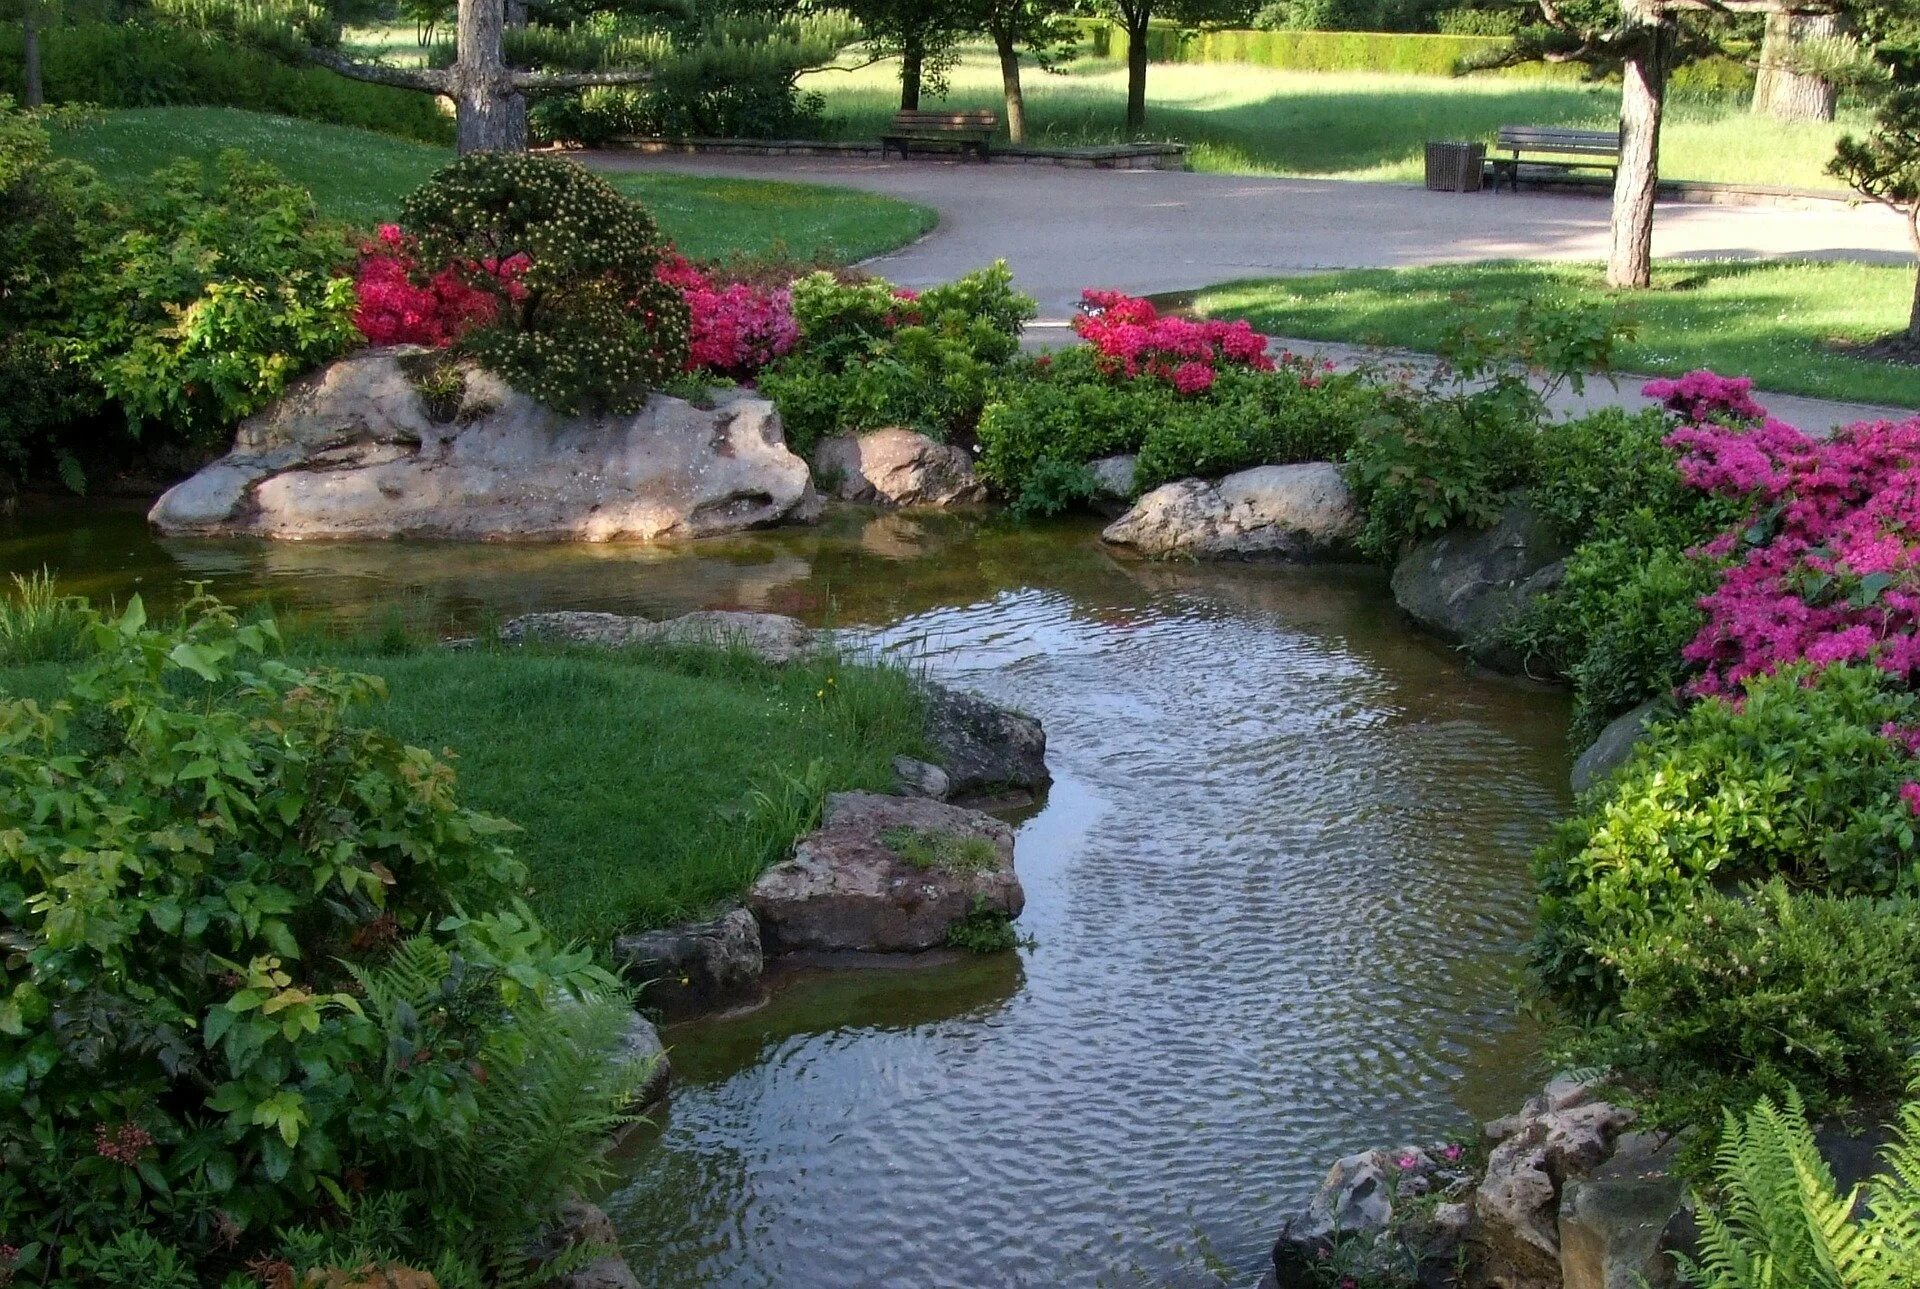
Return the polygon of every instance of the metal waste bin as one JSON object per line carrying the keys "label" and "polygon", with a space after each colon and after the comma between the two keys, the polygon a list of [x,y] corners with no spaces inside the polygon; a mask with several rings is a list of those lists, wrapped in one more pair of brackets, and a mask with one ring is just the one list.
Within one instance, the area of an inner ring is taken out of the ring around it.
{"label": "metal waste bin", "polygon": [[1484,143],[1429,141],[1425,146],[1426,188],[1432,191],[1459,192],[1476,192],[1482,189],[1486,147]]}

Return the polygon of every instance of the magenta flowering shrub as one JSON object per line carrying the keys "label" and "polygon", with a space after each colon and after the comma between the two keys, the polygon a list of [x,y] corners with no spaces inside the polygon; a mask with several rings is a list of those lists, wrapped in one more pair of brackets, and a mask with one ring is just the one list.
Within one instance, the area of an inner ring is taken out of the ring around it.
{"label": "magenta flowering shrub", "polygon": [[[353,322],[365,338],[374,345],[412,344],[447,347],[471,330],[491,323],[497,315],[499,295],[475,285],[468,274],[448,264],[421,281],[415,240],[394,223],[381,226],[374,240],[363,245],[355,278],[356,305]],[[489,266],[512,293],[527,263],[522,255],[501,266]]]}
{"label": "magenta flowering shrub", "polygon": [[1274,371],[1275,361],[1267,355],[1268,339],[1245,322],[1200,321],[1162,316],[1151,302],[1113,290],[1084,290],[1081,312],[1073,321],[1073,331],[1092,346],[1098,355],[1101,369],[1110,375],[1146,376],[1167,381],[1180,393],[1195,396],[1212,388],[1219,367],[1232,366],[1255,371]]}
{"label": "magenta flowering shrub", "polygon": [[686,369],[736,379],[749,379],[774,360],[792,351],[800,336],[788,287],[766,288],[739,282],[722,285],[678,253],[670,253],[656,271],[657,278],[678,290],[687,303],[691,317],[690,348]]}
{"label": "magenta flowering shrub", "polygon": [[1920,562],[1920,417],[1906,421],[1858,423],[1820,441],[1771,419],[1750,430],[1698,424],[1677,429],[1668,441],[1681,453],[1681,476],[1700,490],[1748,501],[1752,519],[1709,543],[1705,553],[1732,559],[1718,586],[1702,602],[1708,621],[1684,654],[1704,671],[1690,688],[1694,694],[1733,694],[1749,676],[1768,674],[1792,663],[1869,663],[1910,682],[1920,667]]}
{"label": "magenta flowering shrub", "polygon": [[1724,377],[1707,370],[1697,370],[1677,379],[1653,380],[1642,387],[1643,395],[1657,400],[1685,423],[1698,425],[1714,423],[1749,424],[1764,420],[1767,411],[1751,397],[1752,380],[1745,377]]}

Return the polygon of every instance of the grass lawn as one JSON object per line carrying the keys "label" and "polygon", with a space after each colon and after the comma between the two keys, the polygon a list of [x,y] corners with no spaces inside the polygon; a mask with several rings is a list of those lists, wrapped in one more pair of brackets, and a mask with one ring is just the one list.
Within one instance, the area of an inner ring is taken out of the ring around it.
{"label": "grass lawn", "polygon": [[1920,368],[1850,357],[1840,348],[1904,328],[1913,293],[1913,268],[1839,263],[1666,262],[1655,267],[1655,289],[1642,293],[1608,292],[1598,266],[1498,261],[1474,264],[1390,270],[1354,270],[1220,285],[1197,293],[1193,308],[1209,317],[1242,318],[1270,334],[1431,350],[1461,318],[1497,310],[1529,297],[1565,303],[1612,305],[1638,325],[1637,337],[1623,348],[1617,363],[1623,370],[1670,375],[1703,367],[1752,377],[1761,389],[1920,408]]}
{"label": "grass lawn", "polygon": [[[1342,73],[1296,73],[1236,64],[1155,64],[1148,74],[1148,137],[1188,142],[1193,168],[1212,171],[1418,182],[1423,176],[1423,143],[1429,139],[1491,139],[1498,126],[1511,123],[1606,128],[1618,119],[1619,88],[1493,76],[1449,78]],[[1847,110],[1838,124],[1790,124],[1754,119],[1741,102],[1681,100],[1670,105],[1662,142],[1662,171],[1667,177],[1817,187],[1840,186],[1822,173],[1839,133],[1864,126],[1864,115]],[[1062,146],[1121,139],[1126,71],[1115,61],[1080,60],[1056,75],[1029,68],[1024,77],[1032,142]],[[801,86],[826,98],[829,134],[847,138],[875,138],[898,105],[897,63],[884,63],[856,71],[828,70],[804,77]],[[998,68],[986,51],[976,49],[953,71],[950,94],[926,105],[1002,109]]]}
{"label": "grass lawn", "polygon": [[[453,155],[445,148],[365,131],[233,109],[182,107],[111,111],[97,124],[55,137],[60,153],[96,167],[110,182],[127,183],[180,156],[209,160],[226,148],[239,148],[274,165],[311,190],[325,213],[364,228],[395,217],[404,196]],[[802,261],[852,262],[899,247],[932,228],[936,217],[930,209],[882,196],[811,185],[653,174],[608,174],[616,188],[645,203],[684,253],[696,259],[786,256]]]}

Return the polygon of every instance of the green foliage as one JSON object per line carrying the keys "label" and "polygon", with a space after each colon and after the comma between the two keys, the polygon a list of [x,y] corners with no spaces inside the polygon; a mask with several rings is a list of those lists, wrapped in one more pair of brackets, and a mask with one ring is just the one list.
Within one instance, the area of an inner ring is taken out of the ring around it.
{"label": "green foliage", "polygon": [[468,335],[464,348],[515,387],[562,412],[635,410],[686,362],[690,322],[680,294],[654,277],[664,249],[656,225],[645,209],[575,163],[545,156],[480,153],[461,158],[438,172],[405,200],[401,223],[418,238],[421,262],[469,266],[468,278],[501,299],[499,322]]}
{"label": "green foliage", "polygon": [[966,917],[950,926],[947,937],[947,946],[982,954],[1005,952],[1033,944],[1031,937],[1025,937],[1015,927],[1013,921],[1004,911],[994,906],[983,897],[978,897]]}
{"label": "green foliage", "polygon": [[1055,458],[1046,458],[1037,462],[1009,507],[1009,513],[1019,520],[1032,520],[1055,516],[1088,506],[1103,494],[1100,482],[1088,466]]}
{"label": "green foliage", "polygon": [[824,437],[900,425],[941,440],[973,431],[997,378],[1017,354],[1021,327],[1036,314],[1035,301],[1013,289],[1011,273],[1002,262],[917,294],[903,293],[877,278],[848,282],[822,271],[800,279],[793,284],[793,308],[801,339],[794,352],[762,373],[758,388],[779,406],[790,446],[804,455]]}
{"label": "green foliage", "polygon": [[[1287,22],[1289,29],[1257,30],[1230,29],[1208,30],[1157,29],[1149,33],[1150,57],[1159,62],[1246,64],[1291,72],[1349,72],[1446,77],[1457,75],[1464,59],[1503,51],[1510,42],[1501,36],[1428,34],[1351,30],[1309,30],[1306,26],[1375,20],[1372,16],[1347,18],[1342,13],[1379,11],[1382,5],[1333,3],[1328,0],[1296,0],[1264,10],[1272,22]],[[1105,56],[1124,57],[1126,42],[1124,30],[1113,31]],[[1532,75],[1553,75],[1538,70]]]}
{"label": "green foliage", "polygon": [[1804,1088],[1824,1106],[1837,1097],[1879,1094],[1897,1083],[1920,1035],[1920,904],[1909,898],[1884,900],[1795,893],[1779,878],[1737,895],[1705,890],[1671,918],[1621,947],[1614,960],[1622,984],[1619,1005],[1585,1059],[1612,1067],[1652,1091],[1658,1116],[1667,1123],[1711,1123],[1723,1107]]}
{"label": "green foliage", "polygon": [[0,984],[0,1223],[16,1243],[37,1245],[34,1283],[99,1284],[113,1266],[185,1264],[204,1280],[276,1244],[275,1226],[354,1207],[358,1193],[387,1194],[407,1210],[405,1253],[500,1268],[514,1263],[532,1224],[595,1169],[583,1140],[614,1120],[639,1075],[607,1050],[604,1031],[624,997],[584,952],[557,950],[514,897],[525,875],[502,841],[510,826],[458,806],[450,767],[352,719],[383,691],[377,679],[279,662],[271,622],[240,624],[215,601],[195,600],[175,626],[149,624],[137,599],[118,619],[92,618],[92,654],[51,704],[8,698],[0,710],[0,902],[11,950]]}
{"label": "green foliage", "polygon": [[1893,895],[1915,888],[1915,816],[1900,795],[1914,768],[1907,751],[1880,731],[1920,723],[1920,699],[1872,667],[1850,665],[1788,671],[1748,681],[1739,703],[1704,699],[1671,721],[1653,725],[1609,784],[1595,791],[1534,858],[1542,919],[1533,950],[1534,967],[1542,982],[1581,1013],[1596,1014],[1618,1000],[1623,986],[1617,955],[1639,938],[1657,932],[1712,887],[1779,876],[1794,887],[1839,895]]}
{"label": "green foliage", "polygon": [[283,180],[274,169],[230,151],[222,155],[210,177],[193,161],[168,166],[134,194],[127,223],[86,251],[84,284],[72,322],[71,351],[124,412],[136,433],[149,426],[180,435],[203,447],[220,446],[233,423],[264,406],[307,368],[336,356],[358,342],[351,281],[338,273],[350,252],[341,230],[319,222],[308,191]]}
{"label": "green foliage", "polygon": [[1700,1207],[1699,1259],[1681,1259],[1685,1283],[1703,1289],[1893,1289],[1920,1282],[1920,1099],[1910,1099],[1900,1108],[1894,1141],[1884,1153],[1885,1169],[1865,1185],[1842,1193],[1820,1153],[1799,1097],[1789,1091],[1782,1104],[1765,1098],[1740,1115],[1727,1111],[1714,1169],[1718,1195]]}
{"label": "green foliage", "polygon": [[1656,522],[1659,530],[1646,535],[1655,544],[1680,547],[1704,542],[1725,529],[1736,517],[1726,502],[1686,485],[1677,473],[1675,453],[1664,443],[1673,423],[1659,408],[1634,413],[1614,407],[1543,427],[1535,453],[1538,479],[1529,494],[1529,503],[1571,543],[1614,531],[1624,524]]}
{"label": "green foliage", "polygon": [[31,575],[12,574],[13,590],[0,600],[0,665],[9,667],[48,662],[69,662],[84,657],[91,648],[93,618],[84,600],[61,593],[50,573],[43,569]]}
{"label": "green foliage", "polygon": [[999,864],[999,853],[990,839],[981,836],[940,831],[929,831],[902,827],[888,830],[882,836],[883,843],[904,861],[916,868],[963,874],[987,872]]}
{"label": "green foliage", "polygon": [[[404,89],[355,81],[318,67],[291,64],[268,53],[199,31],[137,22],[96,22],[46,28],[41,37],[43,75],[48,101],[116,108],[198,105],[235,107],[381,132],[436,143],[451,142],[453,124],[432,96]],[[0,27],[0,83],[19,84],[22,56],[19,28]]]}

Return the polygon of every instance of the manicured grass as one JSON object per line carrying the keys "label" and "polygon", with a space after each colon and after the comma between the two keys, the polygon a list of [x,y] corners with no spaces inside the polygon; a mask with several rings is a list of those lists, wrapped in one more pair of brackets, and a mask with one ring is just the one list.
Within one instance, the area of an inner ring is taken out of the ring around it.
{"label": "manicured grass", "polygon": [[[1155,64],[1148,73],[1148,138],[1187,141],[1193,166],[1199,170],[1416,182],[1423,176],[1423,146],[1428,139],[1490,140],[1500,125],[1512,123],[1607,128],[1619,118],[1619,88],[1493,76],[1457,78],[1290,72],[1233,64]],[[1839,134],[1864,123],[1861,113],[1846,110],[1837,124],[1786,124],[1754,119],[1741,102],[1680,100],[1671,104],[1662,142],[1662,171],[1667,177],[1817,187],[1840,186],[1822,172]],[[1122,137],[1125,70],[1114,62],[1082,60],[1056,75],[1029,68],[1025,79],[1032,143],[1057,146],[1114,141]],[[855,71],[830,70],[804,77],[801,88],[825,95],[831,135],[874,139],[898,105],[897,64],[886,63]],[[998,68],[985,51],[975,50],[953,71],[950,94],[928,106],[1002,109]]]}
{"label": "manicured grass", "polygon": [[1598,266],[1500,261],[1426,268],[1348,271],[1226,284],[1198,293],[1194,309],[1209,317],[1244,318],[1268,334],[1432,350],[1461,318],[1511,307],[1523,298],[1615,308],[1636,323],[1639,333],[1619,354],[1617,366],[1629,371],[1668,375],[1704,367],[1750,377],[1763,389],[1920,409],[1920,368],[1850,357],[1841,349],[1904,328],[1913,292],[1913,268],[1834,262],[1671,262],[1656,266],[1654,290],[1628,293],[1606,291]]}
{"label": "manicured grass", "polygon": [[[267,161],[312,190],[324,213],[365,228],[396,216],[404,196],[449,159],[451,151],[430,145],[360,130],[226,108],[155,108],[109,112],[99,123],[58,136],[56,146],[65,155],[97,167],[110,182],[127,183],[180,156],[209,161],[226,148],[238,148]],[[931,209],[881,196],[810,185],[649,174],[608,174],[615,187],[647,204],[684,254],[697,259],[784,256],[805,262],[850,262],[895,249],[931,229],[936,219]]]}

